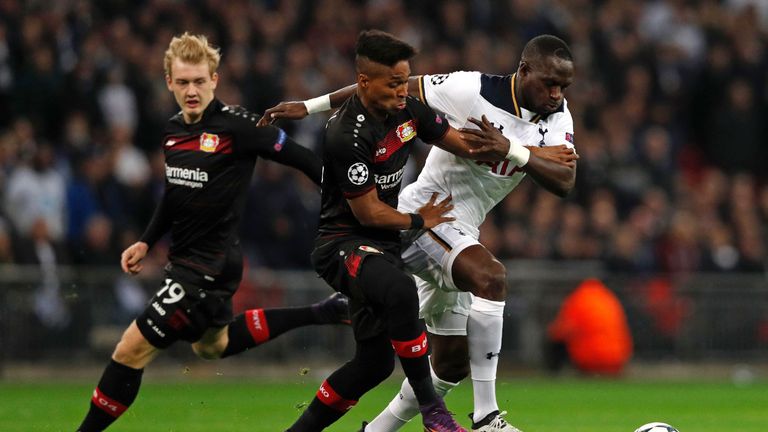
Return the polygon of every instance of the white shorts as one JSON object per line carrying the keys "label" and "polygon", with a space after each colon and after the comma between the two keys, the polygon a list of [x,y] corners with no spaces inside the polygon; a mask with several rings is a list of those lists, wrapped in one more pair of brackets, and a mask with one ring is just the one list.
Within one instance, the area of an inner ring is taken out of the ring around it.
{"label": "white shorts", "polygon": [[467,247],[480,244],[478,240],[465,232],[457,224],[445,223],[426,231],[404,250],[402,257],[407,270],[415,276],[420,303],[420,317],[424,319],[427,328],[430,333],[449,336],[467,334],[466,324],[472,300],[472,293],[459,291],[453,281],[451,269],[456,257]]}

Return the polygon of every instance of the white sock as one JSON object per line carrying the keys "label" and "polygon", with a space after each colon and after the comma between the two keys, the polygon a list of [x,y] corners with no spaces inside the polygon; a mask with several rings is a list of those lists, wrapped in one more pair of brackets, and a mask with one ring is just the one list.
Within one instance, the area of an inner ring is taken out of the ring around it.
{"label": "white sock", "polygon": [[[411,419],[419,414],[418,402],[412,389],[407,379],[404,379],[400,391],[385,409],[365,427],[365,432],[393,432],[398,430],[406,424]],[[431,370],[433,385],[436,392],[439,396],[443,397],[453,388],[459,384],[445,381],[436,376]]]}
{"label": "white sock", "polygon": [[474,296],[469,314],[467,326],[469,352],[471,376],[473,384],[474,404],[473,421],[477,422],[492,412],[498,410],[495,391],[495,385],[498,362],[498,356],[501,348],[502,338],[504,302],[494,301]]}

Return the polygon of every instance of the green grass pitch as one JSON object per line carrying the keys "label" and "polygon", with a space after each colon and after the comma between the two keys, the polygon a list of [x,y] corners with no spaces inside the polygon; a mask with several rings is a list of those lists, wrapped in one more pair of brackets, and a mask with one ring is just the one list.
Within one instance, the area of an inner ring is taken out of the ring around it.
{"label": "green grass pitch", "polygon": [[[761,381],[739,386],[723,381],[652,382],[628,380],[540,379],[499,381],[497,393],[501,408],[509,411],[508,420],[526,432],[631,432],[642,423],[665,420],[684,432],[765,432],[768,428],[768,383]],[[282,431],[298,417],[299,407],[311,400],[319,383],[308,379],[304,382],[268,382],[255,380],[183,381],[169,382],[145,379],[140,395],[131,408],[108,430],[118,432],[139,432]],[[26,383],[0,382],[0,432],[73,431],[84,414],[93,384]],[[356,407],[328,430],[352,432],[358,430],[362,420],[370,420],[389,400],[399,386],[398,380],[391,379],[364,397]],[[469,426],[466,415],[471,409],[471,387],[464,383],[447,397],[449,407],[465,427]],[[404,431],[420,431],[418,419],[408,424]]]}

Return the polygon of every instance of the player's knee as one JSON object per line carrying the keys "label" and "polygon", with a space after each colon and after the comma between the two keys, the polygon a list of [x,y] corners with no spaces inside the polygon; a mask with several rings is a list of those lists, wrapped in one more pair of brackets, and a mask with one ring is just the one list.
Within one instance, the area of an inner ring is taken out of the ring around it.
{"label": "player's knee", "polygon": [[112,358],[116,362],[126,366],[138,369],[144,367],[144,360],[149,354],[147,349],[143,346],[136,343],[132,343],[124,338],[117,345],[113,353]]}
{"label": "player's knee", "polygon": [[453,383],[456,383],[462,380],[468,376],[470,371],[469,359],[465,356],[450,356],[442,359],[438,362],[433,362],[432,365],[435,375],[442,380]]}
{"label": "player's knee", "polygon": [[499,262],[494,261],[493,263],[482,270],[478,270],[475,274],[472,280],[472,287],[471,292],[477,296],[490,300],[497,301],[504,301],[506,298],[507,275],[505,267]]}
{"label": "player's knee", "polygon": [[200,358],[206,360],[212,360],[219,359],[224,351],[224,347],[219,344],[208,344],[196,343],[192,345],[193,352]]}

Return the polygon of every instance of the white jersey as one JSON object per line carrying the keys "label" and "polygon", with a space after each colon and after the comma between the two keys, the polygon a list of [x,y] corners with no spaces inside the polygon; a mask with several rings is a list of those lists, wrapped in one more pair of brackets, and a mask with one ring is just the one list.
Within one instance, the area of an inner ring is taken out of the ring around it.
{"label": "white jersey", "polygon": [[[527,146],[543,146],[566,145],[573,148],[573,121],[565,100],[559,110],[544,117],[520,107],[515,97],[515,75],[500,76],[484,74],[479,72],[455,72],[450,74],[424,75],[419,78],[420,99],[434,109],[443,113],[454,128],[477,127],[466,119],[471,116],[479,120],[483,114],[508,138],[515,139]],[[497,162],[480,162],[459,157],[434,146],[428,155],[426,163],[417,180],[403,189],[399,197],[399,211],[414,212],[428,201],[433,192],[438,192],[442,198],[452,193],[454,209],[448,214],[455,218],[457,224],[475,238],[479,238],[479,227],[490,210],[518,185],[525,175],[523,170],[509,161]]]}

